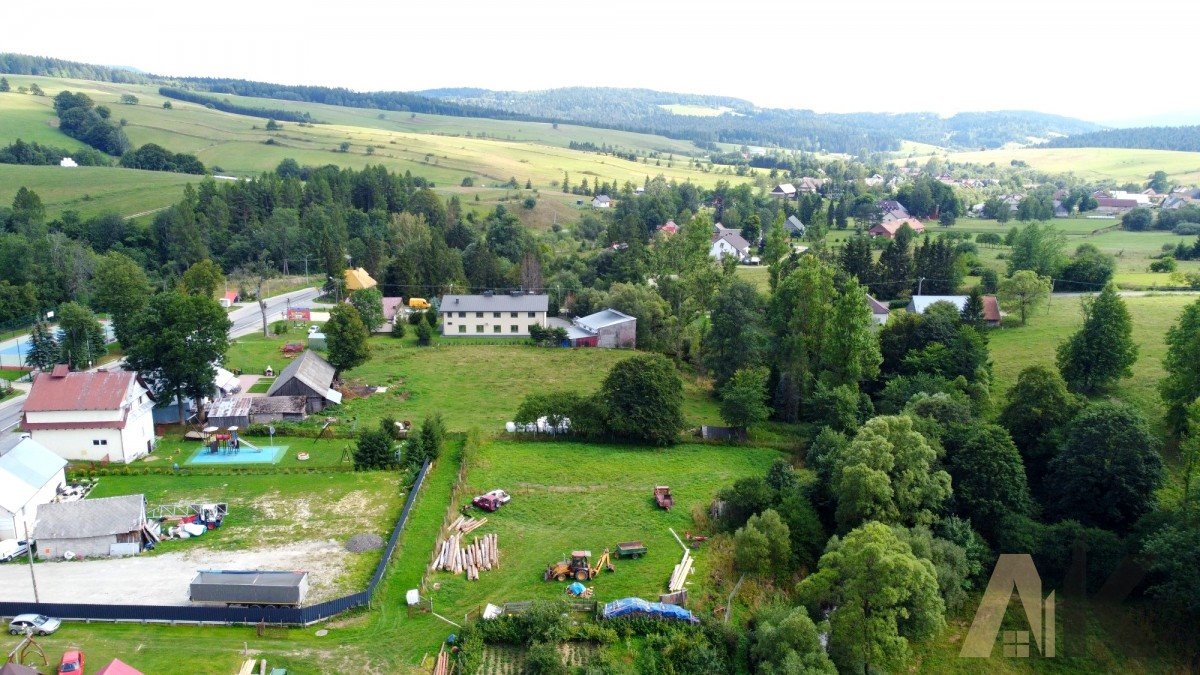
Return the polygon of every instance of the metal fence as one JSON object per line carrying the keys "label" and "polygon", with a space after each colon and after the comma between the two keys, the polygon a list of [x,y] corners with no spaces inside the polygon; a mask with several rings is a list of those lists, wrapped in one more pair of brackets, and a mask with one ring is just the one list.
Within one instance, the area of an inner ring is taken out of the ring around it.
{"label": "metal fence", "polygon": [[270,624],[305,625],[326,619],[351,609],[368,605],[387,568],[430,466],[430,462],[426,461],[416,478],[370,582],[365,590],[321,603],[302,607],[239,607],[202,606],[126,605],[108,605],[61,603],[0,602],[0,616],[13,616],[25,613],[37,613],[72,620],[122,621],[171,623]]}

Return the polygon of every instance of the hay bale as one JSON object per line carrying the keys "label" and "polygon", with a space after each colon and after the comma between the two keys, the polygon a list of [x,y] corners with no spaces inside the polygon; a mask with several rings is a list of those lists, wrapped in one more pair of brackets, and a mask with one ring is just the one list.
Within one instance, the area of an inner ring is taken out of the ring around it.
{"label": "hay bale", "polygon": [[375,534],[359,534],[352,537],[346,542],[345,547],[349,552],[359,553],[383,548],[385,542],[381,537]]}

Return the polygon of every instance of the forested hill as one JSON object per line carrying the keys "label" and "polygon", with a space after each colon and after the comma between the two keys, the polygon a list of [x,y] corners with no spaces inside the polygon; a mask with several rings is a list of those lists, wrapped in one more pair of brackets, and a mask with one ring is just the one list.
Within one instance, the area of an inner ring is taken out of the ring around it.
{"label": "forested hill", "polygon": [[[1022,111],[963,113],[945,119],[933,113],[874,113],[822,114],[807,110],[758,108],[746,100],[722,96],[673,93],[642,89],[576,87],[530,92],[504,92],[470,88],[438,89],[421,92],[358,92],[343,88],[268,83],[226,78],[172,77],[43,57],[0,53],[0,72],[85,79],[132,84],[154,84],[168,86],[176,98],[213,102],[203,95],[233,95],[374,109],[457,116],[547,122],[569,122],[589,126],[655,134],[692,141],[705,148],[716,142],[848,153],[898,150],[902,139],[955,148],[991,148],[1011,142],[1028,143],[1052,137],[1098,131],[1097,125],[1065,117]],[[274,112],[267,105],[259,113]]]}
{"label": "forested hill", "polygon": [[590,124],[618,125],[625,128],[702,141],[719,141],[850,152],[896,149],[901,139],[942,146],[967,148],[996,147],[1012,142],[1027,143],[1051,137],[1090,132],[1101,129],[1097,124],[1061,116],[1029,111],[1003,111],[960,113],[946,119],[934,113],[873,113],[821,114],[808,110],[756,108],[751,102],[736,98],[663,92],[645,89],[574,87],[528,92],[497,91],[475,88],[452,88],[425,90],[417,93],[450,101]]}
{"label": "forested hill", "polygon": [[1055,139],[1047,143],[1042,147],[1089,147],[1146,149],[1200,152],[1200,125],[1192,126],[1162,127],[1148,127],[1106,130]]}

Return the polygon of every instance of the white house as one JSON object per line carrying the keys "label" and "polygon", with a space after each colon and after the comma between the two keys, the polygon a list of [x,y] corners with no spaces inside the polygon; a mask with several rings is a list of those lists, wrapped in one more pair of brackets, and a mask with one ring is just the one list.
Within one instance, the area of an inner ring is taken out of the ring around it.
{"label": "white house", "polygon": [[611,199],[605,195],[598,195],[592,199],[591,204],[593,208],[609,208],[613,205]]}
{"label": "white house", "polygon": [[872,319],[875,324],[882,326],[886,324],[890,315],[890,311],[887,305],[880,302],[870,295],[866,295],[867,303],[872,313]]}
{"label": "white house", "polygon": [[28,539],[33,532],[37,517],[38,507],[54,500],[60,487],[65,486],[64,468],[67,462],[31,438],[25,438],[0,458],[0,539]]}
{"label": "white house", "polygon": [[438,307],[442,319],[442,335],[446,337],[494,337],[499,336],[528,337],[530,325],[547,326],[548,294],[529,294],[518,291],[509,294],[455,295],[443,296]]}
{"label": "white house", "polygon": [[713,236],[709,256],[717,260],[721,260],[727,256],[736,256],[739,260],[749,255],[750,244],[736,231],[722,228],[722,232]]}
{"label": "white house", "polygon": [[794,199],[797,193],[796,188],[790,183],[785,183],[783,184],[776,185],[770,194],[773,197],[788,199]]}
{"label": "white house", "polygon": [[24,404],[21,426],[32,438],[67,460],[131,462],[151,452],[155,442],[153,422],[154,398],[135,373],[126,371],[110,372],[70,372],[66,365],[59,365],[50,373],[38,374]]}

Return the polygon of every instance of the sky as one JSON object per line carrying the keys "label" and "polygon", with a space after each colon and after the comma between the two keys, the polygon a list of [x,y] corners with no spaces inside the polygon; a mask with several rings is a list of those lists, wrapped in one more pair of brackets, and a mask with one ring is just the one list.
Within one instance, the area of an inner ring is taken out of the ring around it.
{"label": "sky", "polygon": [[0,50],[136,68],[163,75],[232,77],[273,82],[347,87],[359,90],[411,90],[461,86],[521,90],[574,86],[636,87],[740,97],[764,107],[806,108],[820,111],[939,112],[1024,109],[1062,114],[1100,122],[1131,122],[1168,117],[1200,125],[1200,88],[1194,84],[1194,42],[1166,29],[1170,25],[1191,30],[1200,23],[1200,1],[1172,0],[1145,4],[1113,1],[1017,0],[972,3],[937,0],[800,0],[543,2],[359,0],[273,2],[216,0],[202,2],[58,0],[48,3],[5,2]]}

